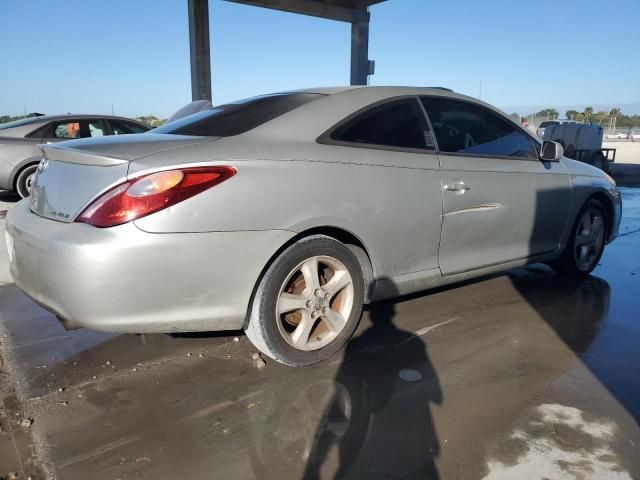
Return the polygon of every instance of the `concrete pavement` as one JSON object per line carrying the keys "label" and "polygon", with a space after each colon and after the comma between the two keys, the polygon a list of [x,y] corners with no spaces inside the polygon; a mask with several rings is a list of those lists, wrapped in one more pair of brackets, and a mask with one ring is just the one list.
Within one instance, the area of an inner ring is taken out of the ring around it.
{"label": "concrete pavement", "polygon": [[255,352],[241,332],[177,336],[157,335],[112,335],[84,330],[65,331],[49,312],[40,309],[11,283],[0,284],[0,321],[5,333],[3,355],[14,378],[23,416],[34,421],[20,432],[31,431],[46,470],[62,479],[251,479],[330,478],[513,479],[640,478],[640,351],[637,347],[640,337],[640,190],[624,188],[624,220],[621,237],[608,247],[594,275],[577,281],[562,278],[540,265],[368,307],[355,338],[340,355],[321,365],[293,370],[268,360],[266,368],[258,369],[251,355]]}

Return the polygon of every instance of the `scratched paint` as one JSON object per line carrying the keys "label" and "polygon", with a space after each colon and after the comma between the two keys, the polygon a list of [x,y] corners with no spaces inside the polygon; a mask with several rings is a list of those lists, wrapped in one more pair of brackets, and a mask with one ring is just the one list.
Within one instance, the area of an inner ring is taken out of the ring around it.
{"label": "scratched paint", "polygon": [[450,216],[462,213],[481,212],[486,211],[490,211],[502,208],[504,208],[504,205],[500,203],[482,203],[484,204],[475,205],[470,207],[454,210],[445,214],[445,216]]}

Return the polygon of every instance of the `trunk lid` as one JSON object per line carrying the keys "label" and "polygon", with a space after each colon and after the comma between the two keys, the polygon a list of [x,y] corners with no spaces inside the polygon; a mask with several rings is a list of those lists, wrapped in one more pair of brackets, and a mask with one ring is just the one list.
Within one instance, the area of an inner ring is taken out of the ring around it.
{"label": "trunk lid", "polygon": [[149,134],[114,136],[68,141],[56,144],[40,145],[43,155],[43,160],[40,164],[33,180],[29,200],[30,209],[39,216],[62,222],[71,223],[93,199],[127,178],[130,161],[159,152],[214,140],[210,137],[196,137]]}

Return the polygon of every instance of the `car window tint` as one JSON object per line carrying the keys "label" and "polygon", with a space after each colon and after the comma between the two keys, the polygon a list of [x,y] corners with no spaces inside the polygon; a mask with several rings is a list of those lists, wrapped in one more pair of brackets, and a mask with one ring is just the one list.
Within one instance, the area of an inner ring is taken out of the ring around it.
{"label": "car window tint", "polygon": [[115,120],[110,120],[111,127],[114,135],[131,134],[140,133],[144,133],[150,129],[137,124],[130,122]]}
{"label": "car window tint", "polygon": [[53,138],[70,139],[97,137],[105,135],[103,122],[99,120],[72,120],[70,121],[60,122],[56,124],[53,130]]}
{"label": "car window tint", "polygon": [[232,136],[246,132],[297,108],[324,96],[323,94],[307,93],[284,93],[255,97],[231,103],[196,113],[176,120],[153,130],[154,133],[202,136]]}
{"label": "car window tint", "polygon": [[385,103],[364,112],[332,132],[331,136],[333,140],[366,144],[406,148],[433,149],[434,143],[422,111],[417,101],[413,98],[409,98]]}
{"label": "car window tint", "polygon": [[496,114],[478,106],[466,102],[443,98],[422,97],[422,101],[427,112],[437,140],[439,149],[444,152],[498,156],[537,158],[532,142],[529,137],[507,121]]}

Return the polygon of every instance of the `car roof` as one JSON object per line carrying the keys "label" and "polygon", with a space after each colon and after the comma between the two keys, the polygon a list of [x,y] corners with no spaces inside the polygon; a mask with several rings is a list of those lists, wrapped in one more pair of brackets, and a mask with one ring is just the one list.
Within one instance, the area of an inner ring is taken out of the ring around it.
{"label": "car roof", "polygon": [[49,121],[62,120],[70,118],[79,119],[88,119],[92,118],[107,119],[112,119],[132,121],[139,123],[139,121],[130,118],[112,115],[98,114],[78,114],[69,113],[65,114],[61,114],[47,115],[36,117],[38,121],[42,121],[43,123]]}
{"label": "car roof", "polygon": [[321,134],[334,126],[340,121],[361,110],[382,101],[390,100],[396,97],[413,96],[427,96],[454,99],[478,105],[496,113],[520,128],[519,124],[513,121],[508,114],[492,105],[476,98],[460,94],[443,87],[385,86],[338,86],[330,87],[309,88],[278,93],[308,93],[323,94],[322,98],[308,103],[251,130],[247,134],[266,135],[273,138],[288,137],[294,137],[300,140],[315,140]]}
{"label": "car roof", "polygon": [[391,93],[395,89],[397,95],[401,95],[407,92],[414,92],[417,90],[425,90],[425,94],[429,91],[437,91],[435,93],[444,91],[453,92],[453,90],[445,87],[434,86],[426,87],[400,86],[335,86],[331,87],[319,87],[293,90],[285,93],[313,93],[329,95],[356,89],[379,90],[384,90]]}

